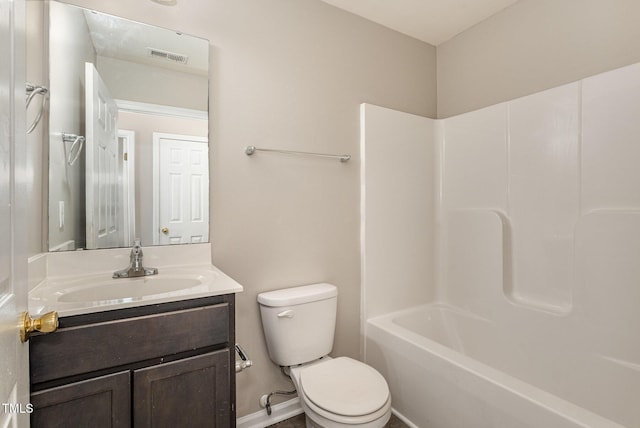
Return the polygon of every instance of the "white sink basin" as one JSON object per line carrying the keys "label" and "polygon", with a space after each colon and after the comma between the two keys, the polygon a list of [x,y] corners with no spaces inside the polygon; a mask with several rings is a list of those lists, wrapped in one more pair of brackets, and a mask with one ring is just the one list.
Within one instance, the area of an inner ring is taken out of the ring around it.
{"label": "white sink basin", "polygon": [[157,275],[153,275],[133,278],[123,278],[113,279],[106,275],[91,275],[72,278],[63,278],[50,281],[48,287],[56,301],[62,303],[89,302],[97,302],[121,300],[137,300],[166,294],[170,295],[198,291],[198,287],[203,288],[213,283],[220,276],[219,271],[208,269],[174,269],[162,269]]}
{"label": "white sink basin", "polygon": [[243,287],[212,265],[174,268],[160,268],[157,275],[133,278],[125,278],[111,279],[111,271],[99,274],[52,278],[48,279],[29,293],[29,311],[35,314],[42,313],[51,310],[57,310],[60,317],[112,309],[204,297],[222,294],[241,292]]}
{"label": "white sink basin", "polygon": [[96,301],[142,298],[161,294],[170,293],[202,285],[202,281],[198,278],[175,278],[159,276],[149,276],[144,277],[125,279],[114,279],[97,282],[77,289],[62,290],[58,302],[73,302]]}

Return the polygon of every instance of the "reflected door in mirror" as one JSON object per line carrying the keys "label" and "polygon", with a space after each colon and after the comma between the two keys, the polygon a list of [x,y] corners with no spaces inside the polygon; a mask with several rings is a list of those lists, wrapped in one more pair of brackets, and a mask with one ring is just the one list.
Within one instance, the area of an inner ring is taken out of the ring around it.
{"label": "reflected door in mirror", "polygon": [[119,164],[122,160],[118,153],[117,126],[117,106],[106,86],[93,64],[87,62],[85,67],[86,97],[86,128],[87,132],[86,153],[86,203],[87,207],[86,240],[87,249],[119,247],[124,239],[123,232],[123,220],[121,180],[118,179]]}
{"label": "reflected door in mirror", "polygon": [[154,244],[178,244],[207,242],[209,230],[208,207],[208,140],[202,137],[154,133],[154,169],[158,180],[155,192],[157,196],[155,202],[158,207],[158,224],[154,228]]}

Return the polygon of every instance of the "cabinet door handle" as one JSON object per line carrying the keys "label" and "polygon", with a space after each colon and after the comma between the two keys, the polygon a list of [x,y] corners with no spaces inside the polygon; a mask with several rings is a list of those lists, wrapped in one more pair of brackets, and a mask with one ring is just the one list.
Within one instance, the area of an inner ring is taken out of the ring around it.
{"label": "cabinet door handle", "polygon": [[22,343],[26,342],[34,331],[38,331],[44,333],[48,333],[56,331],[58,326],[58,315],[56,311],[52,311],[45,314],[38,318],[34,319],[30,316],[28,312],[23,312],[21,317],[20,332],[20,336]]}

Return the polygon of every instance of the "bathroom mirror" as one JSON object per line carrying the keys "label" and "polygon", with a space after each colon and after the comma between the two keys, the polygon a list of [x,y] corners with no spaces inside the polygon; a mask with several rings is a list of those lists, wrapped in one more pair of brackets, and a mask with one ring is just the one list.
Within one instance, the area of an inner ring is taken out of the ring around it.
{"label": "bathroom mirror", "polygon": [[209,231],[208,92],[209,44],[207,40],[50,0],[48,4],[49,30],[49,129],[48,250],[53,251],[120,247],[132,246],[135,238],[141,238],[143,246],[208,242]]}

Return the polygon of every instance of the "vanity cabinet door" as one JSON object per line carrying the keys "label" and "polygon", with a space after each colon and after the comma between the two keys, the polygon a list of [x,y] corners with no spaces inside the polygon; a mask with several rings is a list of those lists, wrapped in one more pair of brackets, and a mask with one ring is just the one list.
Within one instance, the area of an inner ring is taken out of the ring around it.
{"label": "vanity cabinet door", "polygon": [[127,428],[131,426],[131,392],[130,371],[125,371],[40,391],[31,394],[31,402],[35,410],[31,417],[31,424],[32,428],[75,427],[110,428]]}
{"label": "vanity cabinet door", "polygon": [[236,425],[231,419],[230,372],[229,364],[230,358],[229,349],[218,351],[133,371],[133,380],[134,388],[133,413],[134,427],[139,428],[152,427],[156,428],[163,427],[216,427],[227,428]]}

